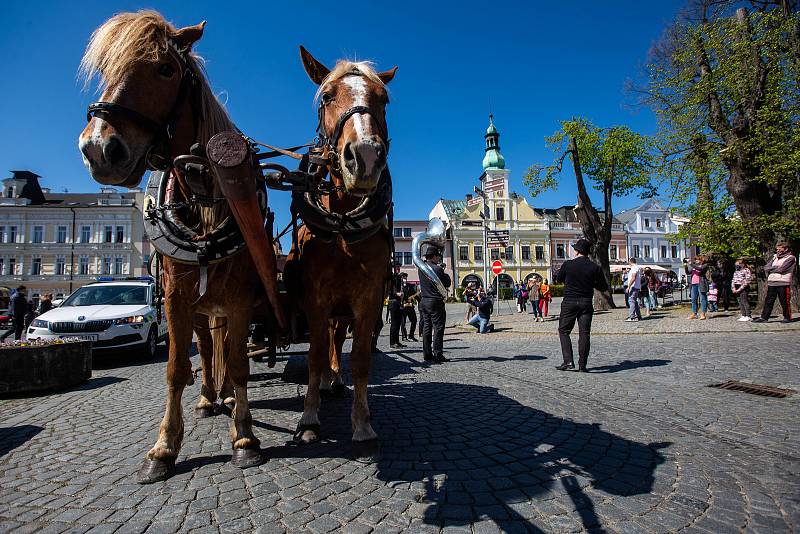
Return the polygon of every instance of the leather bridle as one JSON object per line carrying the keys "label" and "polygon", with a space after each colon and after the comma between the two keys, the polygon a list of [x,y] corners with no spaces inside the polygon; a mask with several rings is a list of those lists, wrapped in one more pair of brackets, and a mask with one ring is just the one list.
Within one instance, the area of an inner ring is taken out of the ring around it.
{"label": "leather bridle", "polygon": [[[329,100],[320,99],[318,110],[318,125],[316,130],[318,142],[318,146],[325,149],[328,162],[332,171],[337,172],[341,171],[337,147],[346,123],[353,115],[360,114],[365,114],[371,116],[375,121],[379,129],[379,133],[385,146],[386,154],[388,156],[390,141],[385,126],[373,112],[367,106],[353,106],[342,113],[338,118],[332,134],[328,135],[325,128],[325,110],[329,104],[333,102],[333,99]],[[360,74],[353,73],[348,75],[360,76]]]}
{"label": "leather bridle", "polygon": [[114,102],[99,101],[89,104],[87,111],[87,122],[99,114],[109,116],[120,116],[135,123],[140,127],[151,132],[154,136],[146,155],[147,166],[152,170],[165,170],[173,167],[172,158],[162,153],[165,148],[166,143],[174,137],[184,103],[189,100],[193,113],[194,140],[198,137],[199,123],[202,119],[198,91],[200,79],[188,55],[188,48],[181,48],[171,39],[167,39],[167,49],[177,61],[181,72],[181,80],[176,100],[166,120],[162,123],[156,121],[133,109]]}

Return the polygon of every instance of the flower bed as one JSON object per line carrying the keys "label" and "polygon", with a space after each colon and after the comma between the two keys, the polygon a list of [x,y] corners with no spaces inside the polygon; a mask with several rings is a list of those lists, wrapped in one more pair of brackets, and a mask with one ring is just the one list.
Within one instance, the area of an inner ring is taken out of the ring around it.
{"label": "flower bed", "polygon": [[85,383],[91,376],[92,355],[91,342],[77,339],[62,339],[44,342],[23,340],[0,345],[0,394],[31,392],[53,389],[61,389]]}

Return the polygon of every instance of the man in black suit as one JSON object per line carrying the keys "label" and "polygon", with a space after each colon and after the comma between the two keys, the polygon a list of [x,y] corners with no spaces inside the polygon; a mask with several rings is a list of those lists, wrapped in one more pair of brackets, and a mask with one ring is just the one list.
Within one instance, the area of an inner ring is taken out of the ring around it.
{"label": "man in black suit", "polygon": [[[446,315],[444,296],[441,295],[427,275],[420,270],[419,274],[421,294],[421,312],[423,323],[423,352],[425,361],[436,363],[442,363],[448,361],[443,354],[443,332],[445,327]],[[440,248],[430,245],[424,254],[425,260],[445,287],[449,287],[452,279],[445,273],[441,264],[442,254]]]}
{"label": "man in black suit", "polygon": [[388,300],[388,311],[390,318],[390,348],[403,348],[407,346],[402,344],[399,339],[402,320],[403,284],[403,280],[400,271],[400,263],[394,262],[394,271],[390,281]]}
{"label": "man in black suit", "polygon": [[575,370],[570,334],[577,319],[579,330],[579,351],[578,372],[588,372],[586,367],[590,348],[590,332],[593,313],[593,302],[594,290],[603,291],[608,289],[607,282],[599,266],[587,257],[591,250],[591,243],[585,239],[580,239],[572,245],[578,256],[564,263],[555,278],[555,282],[565,284],[558,329],[562,352],[563,364],[555,368],[559,370]]}

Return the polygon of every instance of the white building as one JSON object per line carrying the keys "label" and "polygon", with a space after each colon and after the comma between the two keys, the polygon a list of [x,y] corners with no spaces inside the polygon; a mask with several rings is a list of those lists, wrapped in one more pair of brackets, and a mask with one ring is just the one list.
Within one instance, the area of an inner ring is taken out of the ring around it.
{"label": "white building", "polygon": [[627,231],[628,251],[630,257],[635,257],[640,265],[657,265],[673,271],[679,278],[683,273],[682,268],[684,259],[691,259],[694,255],[685,240],[675,241],[670,234],[676,234],[685,219],[674,216],[655,199],[647,199],[644,203],[637,207],[617,213],[616,218],[625,225]]}
{"label": "white building", "polygon": [[0,208],[0,285],[12,289],[20,285],[27,285],[29,298],[37,299],[43,293],[52,293],[56,298],[65,295],[103,275],[118,276],[140,276],[147,273],[146,265],[150,256],[150,246],[144,235],[141,209],[143,196],[141,192],[119,192],[112,188],[104,188],[98,193],[67,193],[55,194],[40,187],[38,175],[28,171],[12,171],[12,177],[4,180]]}

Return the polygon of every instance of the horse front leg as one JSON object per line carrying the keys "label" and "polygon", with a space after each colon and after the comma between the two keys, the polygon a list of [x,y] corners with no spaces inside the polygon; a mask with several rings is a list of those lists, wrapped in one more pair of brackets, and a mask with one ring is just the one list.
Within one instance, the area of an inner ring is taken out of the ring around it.
{"label": "horse front leg", "polygon": [[371,352],[372,330],[375,324],[375,317],[368,314],[356,317],[353,330],[353,340],[350,358],[350,367],[353,380],[354,394],[351,414],[353,450],[356,460],[370,463],[377,462],[380,458],[380,447],[377,434],[373,429],[370,422],[370,414],[367,396],[367,388],[372,356]]}
{"label": "horse front leg", "polygon": [[233,313],[228,316],[227,337],[227,349],[226,370],[233,387],[235,399],[230,430],[230,435],[233,449],[232,464],[237,467],[244,468],[255,466],[263,463],[264,459],[260,449],[260,443],[253,433],[252,420],[247,393],[247,385],[249,377],[249,360],[246,347],[250,313]]}
{"label": "horse front leg", "polygon": [[213,416],[215,412],[214,408],[214,404],[217,398],[217,392],[213,369],[213,364],[214,348],[211,333],[209,329],[209,320],[206,315],[198,314],[194,317],[195,323],[195,333],[197,337],[197,346],[201,361],[202,373],[202,381],[201,390],[198,401],[195,407],[195,412],[198,417],[203,418]]}
{"label": "horse front leg", "polygon": [[294,441],[299,444],[309,444],[319,441],[321,429],[318,415],[320,402],[320,385],[322,372],[329,366],[329,331],[327,321],[309,318],[311,333],[308,361],[309,377],[304,403],[304,411],[294,435]]}
{"label": "horse front leg", "polygon": [[166,297],[165,306],[170,339],[169,354],[166,379],[167,385],[167,395],[165,413],[161,423],[157,440],[154,446],[148,453],[137,474],[137,481],[143,485],[167,479],[174,471],[174,466],[181,447],[184,433],[184,426],[181,402],[182,392],[192,376],[191,364],[189,355],[192,338],[192,321],[194,313],[177,292],[169,292]]}

